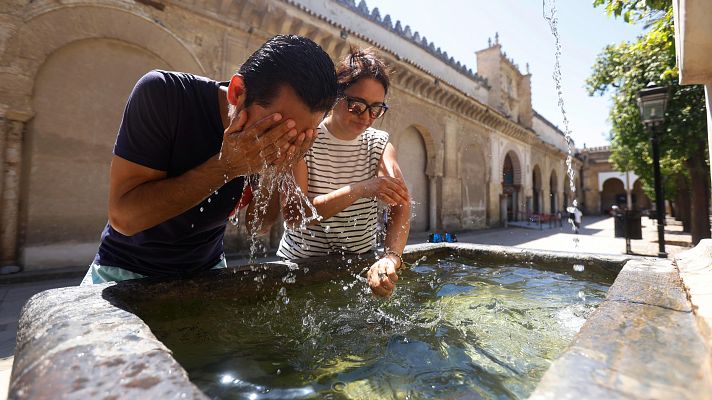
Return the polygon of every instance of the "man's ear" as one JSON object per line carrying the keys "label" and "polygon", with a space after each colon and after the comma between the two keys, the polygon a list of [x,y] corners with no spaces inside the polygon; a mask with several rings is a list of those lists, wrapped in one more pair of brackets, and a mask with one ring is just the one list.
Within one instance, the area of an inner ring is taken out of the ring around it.
{"label": "man's ear", "polygon": [[229,84],[227,98],[229,103],[239,108],[243,105],[246,99],[246,88],[244,83],[244,79],[240,74],[236,74],[232,76]]}

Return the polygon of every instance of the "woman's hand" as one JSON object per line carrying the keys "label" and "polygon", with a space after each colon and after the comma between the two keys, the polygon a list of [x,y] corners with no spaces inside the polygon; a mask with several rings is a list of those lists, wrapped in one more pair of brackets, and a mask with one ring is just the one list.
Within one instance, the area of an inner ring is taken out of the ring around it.
{"label": "woman's hand", "polygon": [[376,296],[383,297],[389,297],[393,292],[395,285],[398,280],[398,276],[396,272],[400,262],[398,258],[392,255],[387,255],[377,261],[372,265],[367,273],[367,280],[372,291]]}
{"label": "woman's hand", "polygon": [[404,181],[402,179],[386,176],[379,176],[363,182],[365,191],[364,197],[378,198],[381,201],[392,206],[406,204],[410,202],[409,193]]}

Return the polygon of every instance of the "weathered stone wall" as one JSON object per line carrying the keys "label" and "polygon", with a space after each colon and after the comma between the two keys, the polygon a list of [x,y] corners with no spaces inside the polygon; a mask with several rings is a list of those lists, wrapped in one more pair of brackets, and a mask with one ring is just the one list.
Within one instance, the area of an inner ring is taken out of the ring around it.
{"label": "weathered stone wall", "polygon": [[535,114],[533,121],[533,129],[543,141],[559,149],[563,152],[568,152],[568,146],[565,137],[560,130],[545,119],[540,114]]}

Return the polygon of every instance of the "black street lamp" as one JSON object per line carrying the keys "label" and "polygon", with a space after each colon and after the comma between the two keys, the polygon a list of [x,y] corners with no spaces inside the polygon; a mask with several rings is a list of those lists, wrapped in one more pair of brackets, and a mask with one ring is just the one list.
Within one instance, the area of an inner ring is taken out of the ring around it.
{"label": "black street lamp", "polygon": [[665,114],[669,91],[667,87],[659,87],[652,83],[644,89],[638,92],[638,103],[640,110],[641,120],[646,129],[651,133],[651,140],[653,156],[654,178],[655,191],[658,226],[658,234],[659,250],[658,257],[667,258],[667,254],[665,250],[664,228],[665,212],[664,200],[661,175],[660,170],[660,154],[658,133],[664,122],[664,115]]}

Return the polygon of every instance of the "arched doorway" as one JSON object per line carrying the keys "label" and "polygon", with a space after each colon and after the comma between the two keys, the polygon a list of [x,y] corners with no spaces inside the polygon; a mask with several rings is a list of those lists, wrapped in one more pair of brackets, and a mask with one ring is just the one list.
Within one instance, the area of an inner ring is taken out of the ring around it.
{"label": "arched doorway", "polygon": [[550,176],[549,187],[550,209],[550,213],[553,214],[559,211],[558,186],[558,181],[556,171],[552,171]]}
{"label": "arched doorway", "polygon": [[532,176],[532,186],[533,190],[532,195],[532,212],[535,214],[539,214],[543,212],[542,207],[542,180],[541,171],[538,165],[535,165],[533,169]]}
{"label": "arched doorway", "polygon": [[513,221],[517,220],[519,209],[519,193],[521,186],[521,171],[519,159],[513,151],[509,151],[505,156],[502,169],[502,186],[503,188],[501,208],[503,213],[502,218],[507,221]]}
{"label": "arched doorway", "polygon": [[153,68],[171,68],[162,59],[147,50],[122,41],[111,39],[85,39],[68,44],[51,54],[40,68],[36,76],[32,102],[36,115],[28,126],[24,173],[25,245],[30,246],[61,242],[96,242],[107,219],[108,177],[113,145],[128,95],[138,78]]}
{"label": "arched doorway", "polygon": [[429,187],[428,176],[426,175],[427,161],[427,153],[422,135],[415,127],[409,126],[399,138],[396,150],[399,165],[404,175],[411,198],[414,203],[412,213],[414,216],[411,222],[411,231],[416,232],[427,231],[429,227],[428,225],[429,215]]}
{"label": "arched doorway", "polygon": [[463,229],[471,229],[482,228],[486,226],[487,217],[486,186],[486,170],[485,159],[479,146],[473,145],[469,145],[464,147],[460,154],[460,174],[462,185],[462,225]]}
{"label": "arched doorway", "polygon": [[623,181],[617,178],[610,178],[603,182],[600,198],[601,196],[601,212],[604,214],[608,214],[613,205],[624,206],[626,205],[626,194]]}

